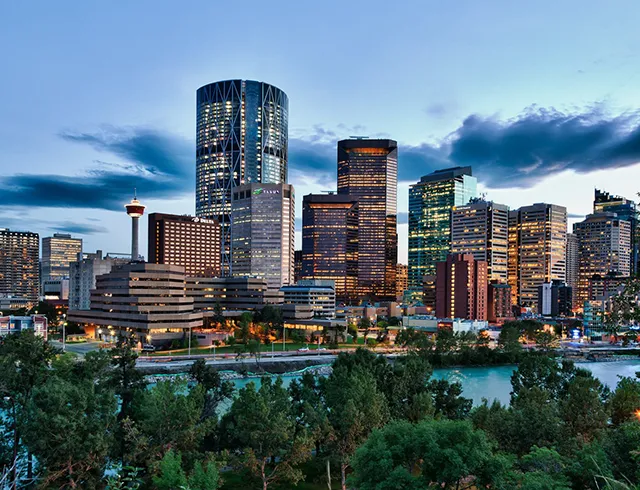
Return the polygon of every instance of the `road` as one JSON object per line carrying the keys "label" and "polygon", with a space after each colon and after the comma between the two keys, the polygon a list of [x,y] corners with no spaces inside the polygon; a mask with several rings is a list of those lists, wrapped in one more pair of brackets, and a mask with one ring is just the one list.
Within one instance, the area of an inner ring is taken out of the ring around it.
{"label": "road", "polygon": [[[93,351],[98,349],[102,342],[92,341],[86,341],[88,342],[72,343],[66,343],[66,352],[71,352],[83,357],[89,352]],[[52,340],[51,343],[56,347],[62,349],[63,345],[61,341],[56,340]]]}

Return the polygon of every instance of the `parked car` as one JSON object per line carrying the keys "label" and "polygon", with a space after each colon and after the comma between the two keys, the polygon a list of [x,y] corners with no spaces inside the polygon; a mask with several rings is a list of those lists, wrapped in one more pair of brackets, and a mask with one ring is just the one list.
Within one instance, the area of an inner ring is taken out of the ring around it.
{"label": "parked car", "polygon": [[154,345],[150,344],[143,344],[142,347],[142,352],[155,352],[156,349]]}
{"label": "parked car", "polygon": [[309,350],[309,348],[307,347],[303,347],[298,349],[298,352],[308,352]]}

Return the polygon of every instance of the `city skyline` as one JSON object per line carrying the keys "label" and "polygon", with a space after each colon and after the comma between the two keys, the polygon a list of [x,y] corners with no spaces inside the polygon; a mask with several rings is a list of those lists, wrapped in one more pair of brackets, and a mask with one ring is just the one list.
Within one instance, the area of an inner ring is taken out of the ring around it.
{"label": "city skyline", "polygon": [[[337,5],[286,7],[287,20],[303,41],[292,47],[289,33],[274,33],[271,63],[263,63],[261,51],[253,49],[261,30],[252,28],[277,14],[257,4],[247,20],[247,36],[231,47],[209,46],[210,64],[198,52],[207,35],[189,29],[205,11],[157,3],[153,11],[135,5],[88,10],[80,3],[62,13],[45,4],[41,16],[27,16],[23,5],[3,6],[0,40],[11,49],[5,65],[12,76],[2,80],[0,110],[11,116],[0,128],[0,186],[6,190],[0,210],[0,226],[37,232],[42,237],[66,231],[84,239],[86,251],[127,252],[129,238],[116,231],[125,224],[120,207],[130,199],[134,186],[150,212],[194,214],[195,96],[197,88],[216,81],[238,78],[262,81],[276,86],[289,95],[289,180],[300,196],[334,187],[336,141],[357,134],[398,140],[399,262],[407,263],[407,186],[434,170],[460,164],[471,165],[487,198],[514,208],[540,201],[568,207],[571,224],[590,212],[594,186],[634,200],[640,159],[624,142],[637,141],[639,96],[634,92],[637,71],[633,46],[639,38],[629,15],[623,19],[605,5],[576,10],[577,1],[554,7],[554,15],[549,19],[550,1],[531,6],[526,15],[502,1],[483,6],[467,4],[464,17],[452,6],[419,3],[402,5],[392,13],[340,5],[345,14],[361,15],[364,25],[389,23],[388,35],[374,40],[362,35],[364,27],[347,29],[347,15],[333,27],[349,34],[330,41],[321,34]],[[351,51],[369,63],[385,54],[392,66],[376,80],[348,71]],[[537,28],[543,18],[553,34],[540,41]],[[296,205],[297,228],[296,249],[300,248],[301,198]],[[171,39],[163,39],[151,25],[173,28]],[[525,143],[515,150],[508,145],[509,137],[520,137]],[[485,142],[489,157],[484,157],[473,141]],[[146,222],[144,218],[140,248],[146,250]],[[37,64],[32,61],[35,47],[42,51]],[[531,155],[539,157],[540,166],[530,165]],[[625,1],[630,14],[640,6]],[[220,26],[223,35],[232,32],[233,26]],[[585,42],[584,29],[592,33]]]}

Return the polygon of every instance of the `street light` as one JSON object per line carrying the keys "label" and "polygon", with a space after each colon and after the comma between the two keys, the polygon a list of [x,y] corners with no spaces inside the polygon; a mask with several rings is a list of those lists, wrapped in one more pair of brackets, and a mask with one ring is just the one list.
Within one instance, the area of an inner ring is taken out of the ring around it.
{"label": "street light", "polygon": [[63,351],[66,351],[66,331],[67,321],[63,322],[63,332],[62,339],[63,347]]}

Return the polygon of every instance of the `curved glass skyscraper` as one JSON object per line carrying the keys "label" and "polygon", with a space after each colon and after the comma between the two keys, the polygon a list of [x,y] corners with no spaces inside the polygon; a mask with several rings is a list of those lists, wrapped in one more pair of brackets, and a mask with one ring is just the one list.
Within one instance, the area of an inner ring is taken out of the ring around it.
{"label": "curved glass skyscraper", "polygon": [[287,183],[288,139],[288,97],[283,91],[271,85],[257,81],[229,80],[205,85],[197,90],[196,152],[196,216],[218,220],[222,229],[222,270],[225,275],[231,275],[230,247],[231,243],[231,191],[236,186],[253,183]]}

